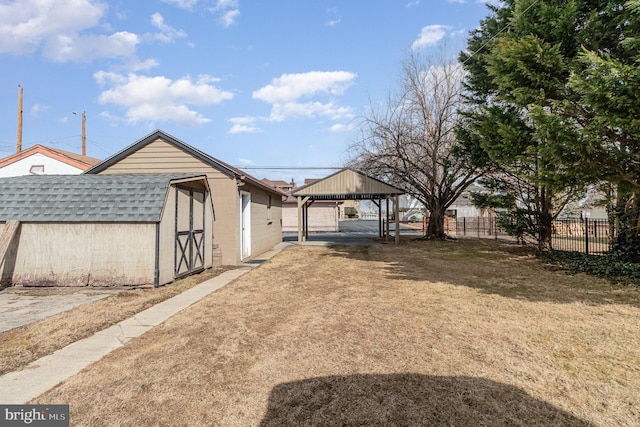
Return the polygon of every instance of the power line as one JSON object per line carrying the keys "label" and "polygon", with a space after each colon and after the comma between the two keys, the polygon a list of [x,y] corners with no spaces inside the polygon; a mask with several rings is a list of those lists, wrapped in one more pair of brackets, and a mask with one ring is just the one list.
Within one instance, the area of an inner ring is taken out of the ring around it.
{"label": "power line", "polygon": [[[506,25],[495,34],[488,40],[484,43],[475,51],[470,54],[460,65],[463,65],[474,56],[478,53],[492,41],[513,24],[511,19]],[[539,2],[539,0],[535,0],[524,10],[513,18],[519,18],[523,16],[530,9]]]}
{"label": "power line", "polygon": [[335,170],[340,170],[345,167],[324,167],[312,166],[308,167],[292,166],[233,166],[238,169],[249,170],[328,170],[326,169]]}

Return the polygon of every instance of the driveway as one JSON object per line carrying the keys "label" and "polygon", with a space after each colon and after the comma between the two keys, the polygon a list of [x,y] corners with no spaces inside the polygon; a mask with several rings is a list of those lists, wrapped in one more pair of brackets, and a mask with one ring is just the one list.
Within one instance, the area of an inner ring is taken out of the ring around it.
{"label": "driveway", "polygon": [[[333,232],[309,233],[309,238],[302,244],[305,246],[369,246],[381,243],[377,240],[379,236],[379,224],[377,220],[346,220],[339,222],[339,232]],[[412,235],[421,236],[421,232],[405,225],[401,223],[401,231],[402,235]],[[283,233],[283,241],[288,243],[297,244],[297,233]],[[393,224],[390,239],[388,240],[393,241]]]}
{"label": "driveway", "polygon": [[102,299],[119,291],[116,290],[97,290],[48,288],[44,289],[6,288],[0,291],[0,332],[4,332],[71,309],[77,306]]}

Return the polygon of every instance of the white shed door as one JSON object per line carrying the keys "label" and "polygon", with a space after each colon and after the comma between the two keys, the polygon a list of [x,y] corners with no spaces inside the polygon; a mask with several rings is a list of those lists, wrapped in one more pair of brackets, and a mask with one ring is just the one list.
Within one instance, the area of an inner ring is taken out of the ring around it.
{"label": "white shed door", "polygon": [[245,260],[251,256],[251,193],[245,192],[240,192],[240,223],[241,237],[240,242],[241,256],[241,260]]}

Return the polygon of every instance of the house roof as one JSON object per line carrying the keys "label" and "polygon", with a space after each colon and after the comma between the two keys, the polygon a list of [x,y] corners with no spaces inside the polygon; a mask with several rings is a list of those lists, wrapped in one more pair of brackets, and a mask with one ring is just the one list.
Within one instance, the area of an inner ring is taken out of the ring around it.
{"label": "house roof", "polygon": [[27,222],[160,222],[167,193],[171,182],[200,179],[206,184],[205,175],[171,174],[122,174],[120,175],[47,175],[0,178],[0,221],[15,220]]}
{"label": "house roof", "polygon": [[361,172],[349,168],[345,168],[329,176],[298,188],[292,192],[293,196],[309,197],[315,200],[352,200],[375,199],[387,196],[405,194],[404,190],[398,188],[371,177]]}
{"label": "house roof", "polygon": [[253,177],[246,173],[217,159],[161,130],[157,130],[137,141],[84,172],[86,174],[96,174],[101,172],[130,155],[138,150],[160,138],[169,143],[190,154],[203,162],[229,176],[234,177],[242,182],[248,183],[276,194],[282,195],[282,192]]}
{"label": "house roof", "polygon": [[37,144],[33,146],[12,155],[6,157],[0,160],[0,168],[16,162],[35,154],[41,154],[52,158],[84,171],[93,166],[101,162],[101,160],[94,158],[54,148]]}
{"label": "house roof", "polygon": [[267,178],[263,178],[262,181],[268,185],[270,185],[276,187],[291,187],[294,185],[290,182],[287,182],[283,180],[271,180]]}

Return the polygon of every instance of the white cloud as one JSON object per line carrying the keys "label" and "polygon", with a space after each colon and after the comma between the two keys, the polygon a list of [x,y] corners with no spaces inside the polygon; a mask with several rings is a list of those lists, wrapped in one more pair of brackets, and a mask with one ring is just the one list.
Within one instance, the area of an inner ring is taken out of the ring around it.
{"label": "white cloud", "polygon": [[127,32],[99,35],[84,35],[83,32],[98,26],[107,9],[106,2],[83,0],[23,0],[0,5],[0,53],[23,54],[30,54],[42,48],[44,57],[60,62],[69,61],[87,62],[100,57],[130,56],[134,53],[139,40],[137,35]]}
{"label": "white cloud", "polygon": [[356,128],[352,125],[344,124],[334,124],[334,125],[330,127],[330,131],[336,133],[350,132],[351,131]]}
{"label": "white cloud", "polygon": [[209,11],[215,14],[219,15],[218,20],[218,24],[224,28],[228,28],[236,23],[240,13],[238,0],[217,0],[213,7],[208,8]]}
{"label": "white cloud", "polygon": [[39,116],[39,115],[41,112],[49,110],[51,107],[46,105],[38,104],[37,103],[33,105],[31,109],[31,113],[35,116]]}
{"label": "white cloud", "polygon": [[197,4],[198,0],[160,0],[163,2],[169,4],[173,6],[187,10],[192,10],[195,5]]}
{"label": "white cloud", "polygon": [[341,18],[339,17],[338,16],[338,9],[334,7],[335,8],[331,8],[327,9],[327,13],[331,16],[333,17],[326,22],[326,26],[333,27],[337,25],[341,22]]}
{"label": "white cloud", "polygon": [[131,72],[146,71],[159,66],[159,62],[155,59],[151,58],[142,61],[134,56],[127,66],[127,70]]}
{"label": "white cloud", "polygon": [[152,25],[159,29],[160,33],[153,34],[153,38],[163,43],[168,43],[172,42],[176,39],[185,37],[188,35],[182,30],[178,30],[172,27],[164,22],[164,17],[159,13],[157,12],[152,15],[151,20]]}
{"label": "white cloud", "polygon": [[418,39],[413,42],[410,49],[416,50],[427,46],[431,46],[436,44],[440,41],[446,36],[446,32],[450,27],[443,25],[430,25],[422,28],[421,32]]}
{"label": "white cloud", "polygon": [[[447,2],[452,3],[457,3],[462,4],[466,3],[466,0],[447,0]],[[483,1],[477,1],[480,2],[485,2]]]}
{"label": "white cloud", "polygon": [[233,25],[236,21],[240,14],[240,12],[238,9],[234,9],[224,12],[223,14],[218,20],[219,24],[224,28],[227,28]]}
{"label": "white cloud", "polygon": [[217,11],[230,9],[234,9],[238,8],[239,5],[238,0],[217,0],[215,6],[210,9],[213,11]]}
{"label": "white cloud", "polygon": [[352,117],[351,109],[348,107],[339,106],[332,103],[310,102],[306,103],[289,102],[285,103],[272,105],[270,120],[280,122],[290,118],[304,117],[309,118],[320,116],[326,117],[332,120],[337,120]]}
{"label": "white cloud", "polygon": [[118,57],[126,57],[131,56],[135,53],[136,48],[140,41],[138,35],[127,32],[118,32],[108,36],[104,35],[76,36],[59,35],[49,39],[43,49],[43,55],[52,60],[59,62],[75,61],[80,62],[89,62],[97,58]]}
{"label": "white cloud", "polygon": [[408,8],[419,6],[420,2],[420,0],[413,0],[415,1],[411,1],[405,6]]}
{"label": "white cloud", "polygon": [[0,52],[7,53],[32,53],[44,42],[61,34],[76,34],[85,29],[94,27],[98,24],[106,9],[106,4],[98,2],[91,3],[87,0],[24,0],[0,4]]}
{"label": "white cloud", "polygon": [[270,84],[258,90],[253,92],[253,98],[262,100],[269,103],[280,103],[294,101],[300,98],[310,97],[320,93],[325,93],[333,95],[342,95],[353,83],[356,77],[355,73],[343,71],[324,72],[318,71],[294,74],[284,74],[280,77],[273,79]]}
{"label": "white cloud", "polygon": [[353,73],[344,71],[325,72],[314,71],[306,73],[290,74],[284,74],[278,78],[274,78],[269,85],[263,87],[253,93],[253,97],[273,105],[269,119],[273,121],[282,121],[289,118],[300,117],[312,118],[318,116],[325,117],[336,120],[353,116],[350,108],[337,105],[330,98],[329,102],[311,101],[302,102],[302,100],[320,96],[332,98],[343,94],[353,83],[357,75]]}
{"label": "white cloud", "polygon": [[253,160],[241,158],[239,160],[240,165],[243,166],[250,166],[255,164]]}
{"label": "white cloud", "polygon": [[93,75],[99,85],[103,86],[110,85],[110,88],[100,94],[98,101],[103,104],[112,104],[122,107],[126,110],[126,121],[130,123],[172,121],[187,126],[195,126],[212,121],[200,113],[191,109],[188,105],[205,106],[219,103],[233,98],[233,92],[220,90],[214,85],[219,79],[206,75],[199,76],[196,80],[186,76],[176,80],[172,80],[163,76],[147,76],[135,74],[124,75],[111,72],[100,71]]}
{"label": "white cloud", "polygon": [[[143,36],[127,31],[111,32],[109,23],[103,21],[108,7],[106,1],[84,0],[22,0],[24,1],[0,2],[0,53],[21,54],[32,54],[40,49],[44,57],[57,62],[89,62],[99,58],[133,57],[139,44],[143,41],[156,41],[167,43],[187,36],[183,30],[176,29],[165,23],[162,15],[158,13],[152,15],[150,23],[161,31]],[[184,0],[168,2],[172,4],[186,7],[197,2]]]}
{"label": "white cloud", "polygon": [[257,118],[256,117],[244,117],[232,118],[227,120],[233,124],[233,125],[227,134],[254,133],[263,131],[255,125]]}

